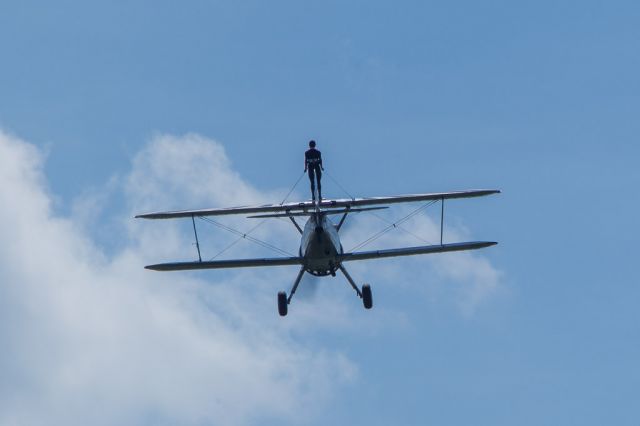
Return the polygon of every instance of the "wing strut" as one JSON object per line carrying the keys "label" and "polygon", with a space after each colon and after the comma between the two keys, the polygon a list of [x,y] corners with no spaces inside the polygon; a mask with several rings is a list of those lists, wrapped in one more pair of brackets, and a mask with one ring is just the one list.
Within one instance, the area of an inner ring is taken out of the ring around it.
{"label": "wing strut", "polygon": [[362,294],[360,290],[355,283],[353,279],[341,263],[340,262],[339,267],[339,268],[346,278],[349,283],[356,292],[358,296],[358,297],[363,298]]}
{"label": "wing strut", "polygon": [[348,208],[345,208],[345,212],[336,228],[339,231],[344,223],[350,210],[350,207],[346,207]]}
{"label": "wing strut", "polygon": [[196,227],[193,213],[191,216],[192,220],[193,227],[196,241],[196,245],[198,254],[199,262],[202,262],[200,249],[199,244],[199,242]]}
{"label": "wing strut", "polygon": [[443,231],[444,213],[444,196],[441,200],[441,228],[441,233],[440,244],[442,247],[443,243]]}
{"label": "wing strut", "polygon": [[291,221],[296,228],[302,236],[303,232],[303,231],[293,216],[288,216]]}

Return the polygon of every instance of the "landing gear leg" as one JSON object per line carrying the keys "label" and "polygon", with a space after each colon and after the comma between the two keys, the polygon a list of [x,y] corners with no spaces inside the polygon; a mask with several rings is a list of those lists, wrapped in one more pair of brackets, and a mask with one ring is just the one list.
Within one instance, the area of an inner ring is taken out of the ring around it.
{"label": "landing gear leg", "polygon": [[296,278],[290,294],[287,298],[286,292],[282,291],[278,293],[278,311],[280,316],[286,316],[288,312],[288,304],[290,304],[292,298],[295,293],[302,278],[304,274],[305,270],[304,265],[300,270]]}
{"label": "landing gear leg", "polygon": [[370,285],[366,284],[363,285],[362,291],[359,289],[352,278],[341,263],[338,267],[344,275],[352,287],[356,292],[359,297],[363,300],[363,304],[366,309],[372,309],[372,294],[371,290]]}
{"label": "landing gear leg", "polygon": [[352,287],[356,292],[358,296],[358,297],[362,298],[362,294],[360,290],[357,286],[352,278],[346,270],[342,264],[341,265],[340,263],[339,268],[346,278]]}

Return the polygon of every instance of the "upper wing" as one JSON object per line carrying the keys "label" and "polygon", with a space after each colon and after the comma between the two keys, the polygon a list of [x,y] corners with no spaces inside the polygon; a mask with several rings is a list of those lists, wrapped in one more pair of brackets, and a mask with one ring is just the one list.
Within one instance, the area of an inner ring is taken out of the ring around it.
{"label": "upper wing", "polygon": [[468,198],[483,196],[500,193],[500,190],[468,190],[464,191],[460,191],[437,193],[430,193],[380,197],[374,197],[349,199],[323,200],[320,204],[321,207],[359,207],[363,206],[412,202],[447,199]]}
{"label": "upper wing", "polygon": [[[311,201],[280,204],[272,204],[257,206],[246,206],[227,208],[204,209],[148,213],[135,216],[136,218],[155,219],[165,219],[198,216],[210,216],[240,214],[303,212],[313,211],[316,205]],[[319,204],[321,208],[344,207],[355,207],[433,200],[476,197],[499,193],[499,190],[469,190],[452,192],[417,194],[382,197],[324,200]]]}
{"label": "upper wing", "polygon": [[136,218],[153,219],[165,219],[198,216],[215,216],[222,215],[245,214],[263,213],[272,212],[301,211],[309,211],[315,209],[314,204],[310,201],[305,202],[280,204],[273,204],[257,206],[246,206],[227,208],[204,209],[148,213],[135,216]]}
{"label": "upper wing", "polygon": [[164,263],[145,266],[146,269],[161,271],[172,271],[187,270],[210,269],[233,268],[249,267],[270,266],[302,265],[303,261],[303,257],[287,257],[283,258],[268,258],[246,259],[239,259],[212,261],[192,262],[182,262]]}
{"label": "upper wing", "polygon": [[370,251],[349,253],[345,253],[340,256],[341,261],[351,261],[371,259],[391,257],[404,256],[423,254],[448,252],[478,249],[498,244],[494,242],[478,241],[476,242],[465,242],[436,245],[422,246],[392,249]]}

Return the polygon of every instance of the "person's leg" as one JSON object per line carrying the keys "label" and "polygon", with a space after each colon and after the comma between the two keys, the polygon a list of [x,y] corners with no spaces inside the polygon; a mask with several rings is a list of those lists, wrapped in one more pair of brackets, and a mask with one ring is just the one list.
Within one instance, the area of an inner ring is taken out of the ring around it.
{"label": "person's leg", "polygon": [[314,169],[313,167],[309,167],[308,170],[308,175],[310,180],[311,188],[312,200],[315,200],[315,182]]}
{"label": "person's leg", "polygon": [[318,195],[320,201],[322,198],[321,182],[322,172],[320,167],[317,167],[316,172],[317,183],[318,189]]}

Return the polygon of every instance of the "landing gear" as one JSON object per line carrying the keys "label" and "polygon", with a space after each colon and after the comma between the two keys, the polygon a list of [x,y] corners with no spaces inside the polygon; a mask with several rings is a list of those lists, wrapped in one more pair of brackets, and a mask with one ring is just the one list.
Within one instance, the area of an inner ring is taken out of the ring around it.
{"label": "landing gear", "polygon": [[278,300],[278,311],[280,316],[286,316],[288,312],[288,305],[291,301],[292,298],[295,293],[302,278],[304,274],[305,270],[304,265],[300,270],[297,276],[291,291],[290,296],[289,294],[288,298],[286,292],[282,291],[278,293],[277,302]]}
{"label": "landing gear", "polygon": [[[331,264],[331,269],[327,272],[334,276],[337,269],[341,271],[351,286],[355,291],[358,297],[361,298],[365,309],[371,309],[373,305],[371,288],[369,284],[364,284],[360,290],[345,268],[339,263],[337,267],[333,264]],[[278,292],[277,299],[279,316],[285,317],[288,313],[288,306],[291,302],[292,299],[305,272],[305,267],[303,266],[299,271],[289,295],[284,291]],[[309,272],[313,275],[319,275],[318,271],[310,270]]]}
{"label": "landing gear", "polygon": [[365,309],[371,309],[372,307],[372,293],[371,288],[369,284],[364,284],[362,288],[362,296],[363,304]]}
{"label": "landing gear", "polygon": [[366,309],[372,309],[372,292],[369,284],[364,284],[361,291],[357,286],[352,278],[345,268],[340,264],[338,267],[344,275],[352,287],[356,292],[359,297],[363,300],[363,304]]}
{"label": "landing gear", "polygon": [[286,292],[282,291],[280,292],[279,292],[277,297],[278,305],[278,311],[280,316],[286,316],[288,312],[288,302]]}

